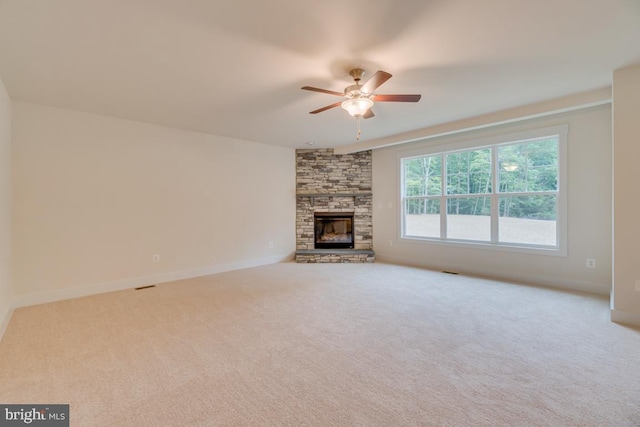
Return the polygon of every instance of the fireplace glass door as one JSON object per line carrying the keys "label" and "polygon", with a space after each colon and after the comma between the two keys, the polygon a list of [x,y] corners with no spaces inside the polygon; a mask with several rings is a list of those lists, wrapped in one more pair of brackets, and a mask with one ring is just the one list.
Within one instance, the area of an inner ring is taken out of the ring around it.
{"label": "fireplace glass door", "polygon": [[354,248],[353,229],[353,213],[317,213],[314,214],[315,220],[315,249],[345,248]]}

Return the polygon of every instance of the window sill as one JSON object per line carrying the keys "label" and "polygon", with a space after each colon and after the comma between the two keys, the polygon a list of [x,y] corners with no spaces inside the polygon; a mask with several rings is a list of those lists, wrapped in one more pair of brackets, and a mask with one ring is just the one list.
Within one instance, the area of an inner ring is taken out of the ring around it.
{"label": "window sill", "polygon": [[567,253],[566,249],[555,247],[528,245],[521,245],[509,243],[495,243],[475,241],[455,240],[445,240],[434,238],[404,236],[406,237],[400,237],[399,241],[413,244],[426,245],[445,246],[470,249],[489,250],[536,255],[562,257],[566,257]]}

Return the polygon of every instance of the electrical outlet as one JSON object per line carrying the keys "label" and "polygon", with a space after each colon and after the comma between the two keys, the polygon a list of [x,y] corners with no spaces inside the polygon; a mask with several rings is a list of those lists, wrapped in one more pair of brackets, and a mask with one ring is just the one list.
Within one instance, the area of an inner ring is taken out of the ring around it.
{"label": "electrical outlet", "polygon": [[639,292],[640,292],[640,279],[636,279],[634,283],[635,283],[635,290]]}
{"label": "electrical outlet", "polygon": [[588,258],[586,261],[586,267],[589,268],[595,268],[596,266],[596,260],[591,258]]}
{"label": "electrical outlet", "polygon": [[274,243],[273,241],[269,241],[268,243],[268,247],[270,248],[274,248]]}
{"label": "electrical outlet", "polygon": [[154,254],[152,258],[154,263],[159,263],[160,261],[160,255],[158,254]]}

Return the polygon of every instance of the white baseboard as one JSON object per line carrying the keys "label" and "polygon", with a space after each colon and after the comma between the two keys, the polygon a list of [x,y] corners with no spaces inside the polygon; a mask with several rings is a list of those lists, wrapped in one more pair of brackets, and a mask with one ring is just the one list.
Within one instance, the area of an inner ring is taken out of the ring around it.
{"label": "white baseboard", "polygon": [[169,272],[148,276],[131,278],[58,290],[21,295],[14,298],[12,306],[16,308],[81,297],[162,283],[197,277],[213,274],[271,264],[291,260],[293,255],[280,255],[231,263],[210,266],[187,270]]}
{"label": "white baseboard", "polygon": [[12,316],[14,309],[11,307],[9,307],[0,320],[0,341],[1,341],[6,331]]}
{"label": "white baseboard", "polygon": [[619,310],[611,309],[611,321],[617,323],[629,325],[637,327],[640,327],[640,313],[635,313],[627,312]]}
{"label": "white baseboard", "polygon": [[394,264],[411,266],[424,268],[437,271],[441,270],[454,271],[465,274],[490,278],[524,284],[536,285],[544,287],[589,293],[609,296],[610,292],[610,285],[604,284],[592,283],[547,277],[540,275],[531,276],[527,275],[504,274],[494,271],[484,271],[475,269],[471,272],[451,265],[445,266],[436,266],[428,265],[398,257],[381,255],[376,253],[376,261],[385,262]]}

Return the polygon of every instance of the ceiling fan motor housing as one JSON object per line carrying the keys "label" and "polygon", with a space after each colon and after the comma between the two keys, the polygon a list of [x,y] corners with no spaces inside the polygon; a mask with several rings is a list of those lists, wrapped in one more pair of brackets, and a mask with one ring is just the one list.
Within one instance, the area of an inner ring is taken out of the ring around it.
{"label": "ceiling fan motor housing", "polygon": [[346,96],[352,98],[362,97],[366,97],[370,94],[365,93],[361,91],[362,86],[358,84],[354,85],[352,85],[345,88],[344,92]]}

